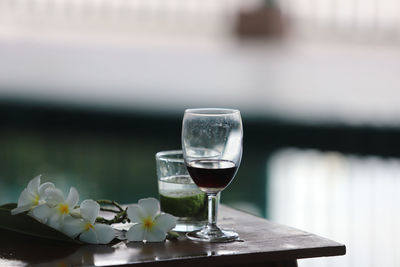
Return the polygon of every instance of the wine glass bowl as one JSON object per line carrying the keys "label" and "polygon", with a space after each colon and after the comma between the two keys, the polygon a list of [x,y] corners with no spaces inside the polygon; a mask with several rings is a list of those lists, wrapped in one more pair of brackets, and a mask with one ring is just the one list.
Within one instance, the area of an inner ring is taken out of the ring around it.
{"label": "wine glass bowl", "polygon": [[182,127],[182,148],[185,163],[189,173],[195,183],[203,192],[207,193],[208,199],[208,223],[203,229],[188,233],[187,236],[191,239],[199,241],[220,242],[227,242],[235,240],[239,237],[235,232],[231,231],[222,230],[216,225],[218,202],[216,198],[218,193],[226,188],[233,179],[240,164],[242,153],[242,145],[243,131],[240,111],[232,109],[206,108],[208,109],[191,109],[185,110]]}

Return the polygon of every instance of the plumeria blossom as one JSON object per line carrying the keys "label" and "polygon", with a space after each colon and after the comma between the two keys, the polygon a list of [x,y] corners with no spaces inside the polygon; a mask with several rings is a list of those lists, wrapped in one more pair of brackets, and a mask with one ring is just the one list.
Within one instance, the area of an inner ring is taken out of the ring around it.
{"label": "plumeria blossom", "polygon": [[17,207],[11,211],[12,215],[28,211],[43,205],[46,204],[45,197],[46,199],[46,190],[55,188],[54,184],[49,182],[40,184],[41,175],[38,175],[29,182],[27,186],[22,192],[18,200]]}
{"label": "plumeria blossom", "polygon": [[113,205],[115,209],[109,209],[107,210],[116,213],[114,219],[110,220],[100,217],[100,221],[109,224],[119,222],[125,222],[129,218],[134,224],[126,234],[128,241],[160,242],[165,240],[168,231],[174,228],[176,224],[176,218],[168,214],[160,213],[159,201],[153,198],[141,199],[137,205],[130,205],[126,211],[116,201],[104,200],[100,201],[88,200],[83,201],[78,207],[79,195],[75,188],[71,187],[67,198],[65,198],[63,192],[55,187],[53,183],[48,183],[40,184],[40,175],[31,180],[21,194],[18,201],[17,207],[11,211],[12,215],[28,211],[28,215],[64,233],[72,238],[78,238],[85,243],[98,244],[106,244],[112,241],[115,237],[115,233],[112,227],[106,224],[96,223],[100,209],[100,204]]}
{"label": "plumeria blossom", "polygon": [[159,213],[160,209],[158,200],[153,198],[147,198],[139,200],[138,205],[132,205],[128,207],[127,213],[128,217],[134,224],[128,231],[126,235],[128,241],[136,241],[157,242],[161,242],[165,240],[168,231],[172,230],[176,225],[176,219],[173,215],[162,213],[164,214]]}
{"label": "plumeria blossom", "polygon": [[72,213],[79,200],[79,196],[77,190],[73,187],[71,187],[68,195],[66,200],[64,197],[64,193],[59,189],[55,188],[49,188],[45,190],[46,195],[45,200],[48,205],[43,205],[32,210],[32,213],[34,217],[41,221],[47,221],[48,225],[58,230],[62,228],[64,222],[64,218]]}
{"label": "plumeria blossom", "polygon": [[65,217],[63,226],[61,230],[65,233],[72,238],[76,238],[79,234],[79,239],[84,242],[94,244],[106,244],[112,241],[115,237],[115,233],[111,226],[103,224],[96,224],[95,221],[99,213],[100,209],[100,205],[93,200],[86,200],[81,203],[80,208],[80,214],[81,218],[77,218],[70,216]]}

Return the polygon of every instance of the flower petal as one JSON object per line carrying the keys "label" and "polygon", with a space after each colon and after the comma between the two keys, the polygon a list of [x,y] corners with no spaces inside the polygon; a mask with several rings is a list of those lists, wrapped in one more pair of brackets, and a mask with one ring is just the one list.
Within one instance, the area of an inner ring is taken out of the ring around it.
{"label": "flower petal", "polygon": [[71,187],[67,198],[65,202],[68,204],[70,208],[74,208],[78,203],[79,199],[79,195],[77,190],[73,187]]}
{"label": "flower petal", "polygon": [[64,202],[64,196],[63,192],[59,189],[55,188],[47,188],[45,191],[45,195],[46,195],[45,199],[49,206],[52,207]]}
{"label": "flower petal", "polygon": [[30,181],[27,186],[28,191],[33,192],[31,193],[39,194],[38,189],[40,185],[40,181],[41,175],[39,175],[37,176]]}
{"label": "flower petal", "polygon": [[74,238],[84,231],[86,223],[81,219],[77,219],[70,216],[66,216],[64,219],[64,221],[63,226],[61,230],[66,234],[72,238]]}
{"label": "flower petal", "polygon": [[57,209],[58,208],[51,208],[50,211],[50,215],[47,221],[47,225],[58,230],[60,230],[62,226],[64,217],[64,215],[60,214]]}
{"label": "flower petal", "polygon": [[94,230],[90,228],[82,233],[81,234],[79,238],[82,241],[86,243],[94,244],[98,244],[98,242],[96,234]]}
{"label": "flower petal", "polygon": [[52,215],[51,210],[46,204],[45,204],[38,206],[31,210],[30,215],[43,223],[46,223],[49,217]]}
{"label": "flower petal", "polygon": [[115,237],[115,233],[111,226],[104,224],[94,224],[94,230],[97,236],[98,245],[99,244],[107,244],[112,241]]}
{"label": "flower petal", "polygon": [[46,182],[39,186],[38,193],[41,198],[44,198],[46,194],[45,193],[46,189],[51,188],[55,189],[55,185],[54,184],[50,182]]}
{"label": "flower petal", "polygon": [[144,239],[144,232],[145,232],[142,224],[135,224],[130,227],[131,228],[127,231],[126,236],[127,240],[130,241],[143,241]]}
{"label": "flower petal", "polygon": [[32,205],[28,205],[30,204],[27,205],[19,206],[11,210],[11,214],[14,215],[24,212],[29,211],[32,207]]}
{"label": "flower petal", "polygon": [[159,228],[163,230],[165,232],[167,232],[173,229],[176,225],[176,221],[177,221],[176,217],[173,216],[169,214],[165,214],[165,213],[160,215],[155,218],[155,225]]}
{"label": "flower petal", "polygon": [[142,210],[139,206],[135,205],[130,205],[129,207],[128,205],[127,214],[128,218],[134,223],[142,223],[142,222],[145,217]]}
{"label": "flower petal", "polygon": [[100,205],[96,202],[93,200],[92,200],[88,199],[90,200],[85,200],[81,203],[80,208],[81,217],[93,224],[99,213],[100,207]]}
{"label": "flower petal", "polygon": [[141,207],[142,210],[145,217],[149,217],[152,219],[154,219],[160,208],[159,207],[159,202],[157,199],[153,198],[146,198],[144,199],[140,199],[138,203],[139,207]]}
{"label": "flower petal", "polygon": [[164,231],[156,225],[155,225],[150,229],[152,230],[147,230],[146,234],[144,239],[148,242],[161,242],[165,240],[166,236],[166,232]]}
{"label": "flower petal", "polygon": [[34,193],[31,193],[28,189],[24,189],[19,197],[18,202],[18,207],[23,206],[28,206],[26,205],[34,206],[35,204],[35,197]]}

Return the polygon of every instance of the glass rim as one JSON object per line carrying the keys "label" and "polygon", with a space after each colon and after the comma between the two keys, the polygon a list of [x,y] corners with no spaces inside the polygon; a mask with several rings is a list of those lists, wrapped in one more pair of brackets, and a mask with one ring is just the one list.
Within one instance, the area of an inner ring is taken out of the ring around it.
{"label": "glass rim", "polygon": [[232,115],[240,113],[241,112],[237,109],[221,108],[191,108],[185,110],[185,114],[191,114],[201,116],[215,116]]}
{"label": "glass rim", "polygon": [[[156,160],[161,160],[165,161],[182,163],[184,162],[183,155],[183,151],[181,150],[168,150],[164,151],[160,151],[155,154]],[[179,155],[183,156],[180,158],[174,157],[170,157],[175,155]]]}

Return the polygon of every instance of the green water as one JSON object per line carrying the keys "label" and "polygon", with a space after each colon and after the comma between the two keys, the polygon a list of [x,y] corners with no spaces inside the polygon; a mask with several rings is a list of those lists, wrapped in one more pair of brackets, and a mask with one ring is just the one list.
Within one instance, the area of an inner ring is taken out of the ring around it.
{"label": "green water", "polygon": [[[0,204],[17,201],[19,195],[30,179],[39,174],[43,175],[42,182],[52,181],[66,194],[72,185],[78,189],[80,200],[89,199],[112,199],[122,203],[136,203],[139,199],[147,197],[159,198],[156,172],[155,155],[158,151],[180,148],[181,114],[168,117],[142,115],[102,113],[98,112],[69,111],[30,107],[4,107],[0,106]],[[227,189],[222,192],[221,202],[233,206],[242,203],[247,203],[258,209],[262,216],[265,209],[265,168],[266,158],[249,152],[249,147],[245,145],[245,153],[237,175]],[[195,198],[184,199],[176,198],[161,199],[163,203],[171,202],[178,214],[189,213],[203,214],[201,210],[202,195]],[[179,202],[193,203],[188,205]]]}
{"label": "green water", "polygon": [[207,220],[207,197],[205,193],[201,193],[191,196],[181,196],[177,195],[176,197],[171,196],[167,196],[160,194],[160,200],[161,210],[165,212],[173,215],[179,217],[189,217],[199,221]]}

